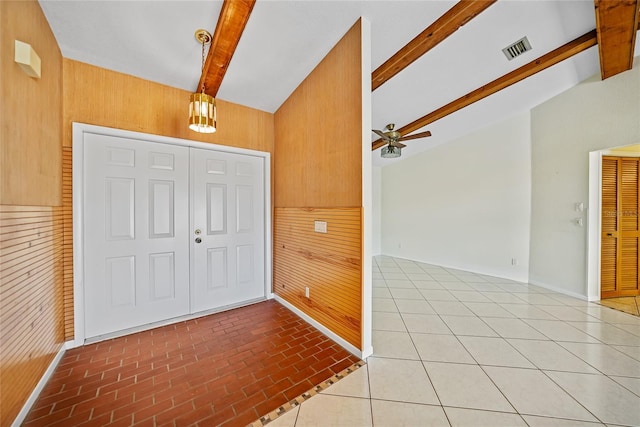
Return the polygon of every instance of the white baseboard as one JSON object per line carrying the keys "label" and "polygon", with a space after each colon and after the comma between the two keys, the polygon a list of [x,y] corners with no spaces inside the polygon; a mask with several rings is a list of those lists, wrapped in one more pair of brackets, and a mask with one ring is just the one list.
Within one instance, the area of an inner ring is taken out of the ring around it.
{"label": "white baseboard", "polygon": [[322,332],[346,350],[357,357],[362,359],[370,355],[373,351],[372,349],[368,349],[365,353],[354,346],[314,319],[287,301],[275,294],[274,298],[277,301]]}
{"label": "white baseboard", "polygon": [[73,341],[63,343],[63,344],[34,389],[13,422],[11,427],[19,427],[23,423],[49,379],[50,379],[66,351],[68,349],[73,347]]}
{"label": "white baseboard", "polygon": [[[447,269],[452,269],[487,276],[524,283],[528,283],[529,277],[528,272],[520,271],[522,272],[511,272],[504,270],[481,269],[476,266],[471,266],[463,264],[459,265],[444,264],[434,260],[425,259],[417,259],[401,255],[392,255],[387,253],[379,255],[405,260],[441,267]],[[523,267],[522,265],[517,267]]]}
{"label": "white baseboard", "polygon": [[370,346],[362,351],[360,356],[357,357],[360,357],[362,361],[373,354],[373,348],[374,347]]}
{"label": "white baseboard", "polygon": [[569,291],[556,286],[534,280],[529,280],[530,284],[547,289],[559,293],[579,299],[585,301],[589,301],[589,298],[587,296]]}

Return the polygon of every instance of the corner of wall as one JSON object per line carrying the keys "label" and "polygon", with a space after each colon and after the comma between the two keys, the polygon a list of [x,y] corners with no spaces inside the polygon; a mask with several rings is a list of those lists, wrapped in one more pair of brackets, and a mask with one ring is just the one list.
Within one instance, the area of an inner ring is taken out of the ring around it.
{"label": "corner of wall", "polygon": [[[367,21],[358,20],[275,113],[274,201],[274,293],[355,347],[361,348],[363,335],[363,304],[367,305],[366,298],[367,266],[370,270],[370,210],[371,201],[370,162],[365,161],[363,127],[369,127],[370,104],[363,99],[370,96],[370,67],[363,73],[363,50],[367,42],[362,35],[368,27]],[[335,127],[342,129],[342,150],[335,152]],[[326,116],[335,117],[334,126],[327,128],[324,122]],[[336,69],[342,74],[341,85],[335,85]],[[316,222],[321,228],[326,227],[324,232],[315,232]],[[369,84],[366,95],[362,89]]]}
{"label": "corner of wall", "polygon": [[590,193],[590,153],[613,147],[633,144],[640,141],[640,68],[636,67],[603,81],[595,77],[581,83],[532,109],[531,114],[532,149],[532,194],[530,276],[532,281],[546,284],[568,294],[593,298],[593,269],[600,267],[591,265],[595,261],[587,255],[595,250],[587,228],[576,225],[576,218],[583,218],[583,224],[587,224],[587,210],[576,213],[575,204],[580,202],[589,207],[593,202]]}

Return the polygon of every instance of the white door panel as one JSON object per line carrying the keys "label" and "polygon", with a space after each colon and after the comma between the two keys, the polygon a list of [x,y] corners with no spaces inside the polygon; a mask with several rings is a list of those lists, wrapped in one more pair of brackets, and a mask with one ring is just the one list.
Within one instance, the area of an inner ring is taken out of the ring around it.
{"label": "white door panel", "polygon": [[192,284],[191,295],[192,313],[239,303],[265,296],[264,254],[264,158],[198,149],[192,149],[191,166],[192,190]]}
{"label": "white door panel", "polygon": [[265,297],[265,196],[264,157],[231,153],[93,133],[84,133],[83,181],[84,327],[85,338],[92,338],[186,315],[243,303]]}
{"label": "white door panel", "polygon": [[85,134],[85,156],[84,160],[85,204],[84,244],[85,250],[85,334],[88,338],[183,315],[189,313],[189,148],[93,134]]}

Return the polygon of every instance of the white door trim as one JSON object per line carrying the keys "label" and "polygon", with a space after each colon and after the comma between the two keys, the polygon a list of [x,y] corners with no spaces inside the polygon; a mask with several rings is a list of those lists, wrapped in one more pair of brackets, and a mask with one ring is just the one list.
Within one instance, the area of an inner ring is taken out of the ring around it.
{"label": "white door trim", "polygon": [[601,244],[601,199],[602,177],[601,172],[603,151],[589,152],[589,198],[587,214],[587,222],[588,226],[587,237],[587,301],[596,301],[600,300],[600,272]]}
{"label": "white door trim", "polygon": [[86,340],[85,327],[84,286],[84,257],[83,236],[84,212],[83,208],[84,198],[83,190],[84,186],[84,134],[88,133],[182,146],[254,156],[264,158],[264,187],[265,207],[264,211],[265,225],[264,247],[265,259],[264,267],[265,279],[265,298],[272,298],[272,229],[271,204],[270,153],[266,152],[206,143],[170,137],[117,129],[74,122],[72,135],[73,143],[72,171],[73,247],[73,259],[74,321],[75,334],[72,346],[79,346],[84,345]]}
{"label": "white door trim", "polygon": [[613,148],[594,151],[589,153],[589,203],[587,215],[588,221],[587,244],[587,299],[590,301],[599,301],[601,298],[600,276],[601,272],[601,239],[602,235],[601,226],[602,192],[602,156],[631,157],[640,157],[636,153],[617,151]]}

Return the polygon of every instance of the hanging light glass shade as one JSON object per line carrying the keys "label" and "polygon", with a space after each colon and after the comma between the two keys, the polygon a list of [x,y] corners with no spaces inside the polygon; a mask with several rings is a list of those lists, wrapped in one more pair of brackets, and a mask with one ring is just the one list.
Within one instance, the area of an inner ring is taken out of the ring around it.
{"label": "hanging light glass shade", "polygon": [[389,145],[386,146],[381,149],[381,157],[384,158],[396,158],[401,156],[401,149],[402,148]]}
{"label": "hanging light glass shade", "polygon": [[212,133],[216,131],[217,122],[215,98],[203,92],[191,94],[189,108],[189,128],[197,132],[204,133]]}

